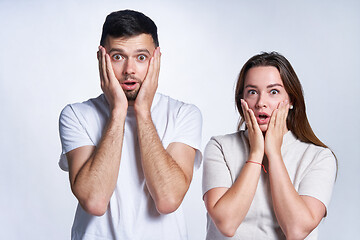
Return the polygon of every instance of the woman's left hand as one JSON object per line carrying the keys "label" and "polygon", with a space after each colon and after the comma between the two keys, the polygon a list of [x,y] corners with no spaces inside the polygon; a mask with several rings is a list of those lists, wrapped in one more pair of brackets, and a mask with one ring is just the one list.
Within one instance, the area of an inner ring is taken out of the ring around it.
{"label": "woman's left hand", "polygon": [[265,141],[265,153],[270,160],[270,155],[281,155],[281,147],[283,139],[283,137],[288,130],[287,128],[286,121],[289,109],[289,104],[287,100],[285,101],[280,103],[277,109],[274,110],[271,116],[267,131],[266,130]]}

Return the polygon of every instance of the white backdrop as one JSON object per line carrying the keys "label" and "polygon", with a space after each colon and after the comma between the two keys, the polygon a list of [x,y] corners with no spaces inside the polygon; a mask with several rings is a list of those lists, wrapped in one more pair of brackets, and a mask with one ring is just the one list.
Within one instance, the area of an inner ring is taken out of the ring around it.
{"label": "white backdrop", "polygon": [[[266,1],[185,1],[120,1],[110,0],[100,1],[0,0],[0,148],[1,156],[0,179],[0,231],[1,239],[54,240],[69,239],[76,203],[69,186],[67,173],[61,171],[57,164],[61,148],[58,133],[58,117],[61,110],[67,103],[82,101],[100,94],[96,56],[102,25],[107,14],[113,11],[126,8],[142,11],[153,19],[158,27],[162,58],[159,91],[178,99],[196,104],[203,113],[203,148],[211,136],[235,131],[238,118],[233,100],[235,82],[240,69],[247,59],[261,51],[275,50],[285,55],[293,65],[303,85],[310,123],[318,136],[333,149],[339,159],[339,173],[328,215],[320,227],[320,239],[353,239],[358,236],[360,208],[360,185],[357,176],[360,170],[360,145],[359,136],[360,104],[359,98],[360,86],[360,2],[355,0],[341,1]],[[205,209],[202,201],[201,186],[202,168],[194,174],[193,182],[184,203],[191,240],[204,239],[206,226]]]}

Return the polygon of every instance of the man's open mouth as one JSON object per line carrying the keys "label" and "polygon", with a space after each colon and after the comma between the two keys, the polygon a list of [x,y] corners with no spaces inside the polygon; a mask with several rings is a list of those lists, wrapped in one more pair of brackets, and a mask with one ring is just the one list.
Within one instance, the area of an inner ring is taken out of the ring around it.
{"label": "man's open mouth", "polygon": [[136,84],[135,80],[134,82],[124,82],[123,84],[130,86],[135,85]]}
{"label": "man's open mouth", "polygon": [[128,81],[123,81],[125,82],[121,83],[122,88],[127,91],[131,91],[136,89],[137,88],[137,84],[138,82],[134,80],[126,80]]}

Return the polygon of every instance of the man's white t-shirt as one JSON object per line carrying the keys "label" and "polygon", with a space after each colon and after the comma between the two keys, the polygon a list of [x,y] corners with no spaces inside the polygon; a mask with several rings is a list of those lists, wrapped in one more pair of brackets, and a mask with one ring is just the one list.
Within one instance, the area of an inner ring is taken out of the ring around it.
{"label": "man's white t-shirt", "polygon": [[[142,239],[154,240],[165,239],[188,239],[185,220],[181,206],[174,213],[163,215],[158,213],[146,185],[141,163],[136,120],[133,107],[129,107],[125,123],[121,160],[117,184],[106,212],[103,216],[93,216],[84,211],[80,205],[78,205],[72,229],[72,240],[82,239],[86,240],[103,239],[129,239],[133,240]],[[82,103],[69,104],[63,110],[60,116],[59,127],[62,146],[62,152],[59,163],[62,170],[69,171],[65,153],[82,146],[91,145],[95,146],[99,143],[110,113],[108,104],[103,94],[98,97]],[[200,111],[196,106],[178,101],[164,95],[157,93],[154,98],[151,110],[152,119],[165,150],[171,142],[180,142],[188,145],[196,149],[195,167],[199,168],[201,161],[201,154],[200,150],[201,142],[202,117]]]}

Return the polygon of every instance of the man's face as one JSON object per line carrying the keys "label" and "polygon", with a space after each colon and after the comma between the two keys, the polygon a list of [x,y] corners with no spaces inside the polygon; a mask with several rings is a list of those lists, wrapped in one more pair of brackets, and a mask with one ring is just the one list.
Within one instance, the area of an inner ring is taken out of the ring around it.
{"label": "man's face", "polygon": [[114,73],[120,84],[129,102],[134,101],[147,74],[149,63],[155,49],[155,46],[151,34],[141,34],[133,37],[124,37],[118,38],[107,36],[104,47],[109,55],[111,60]]}

